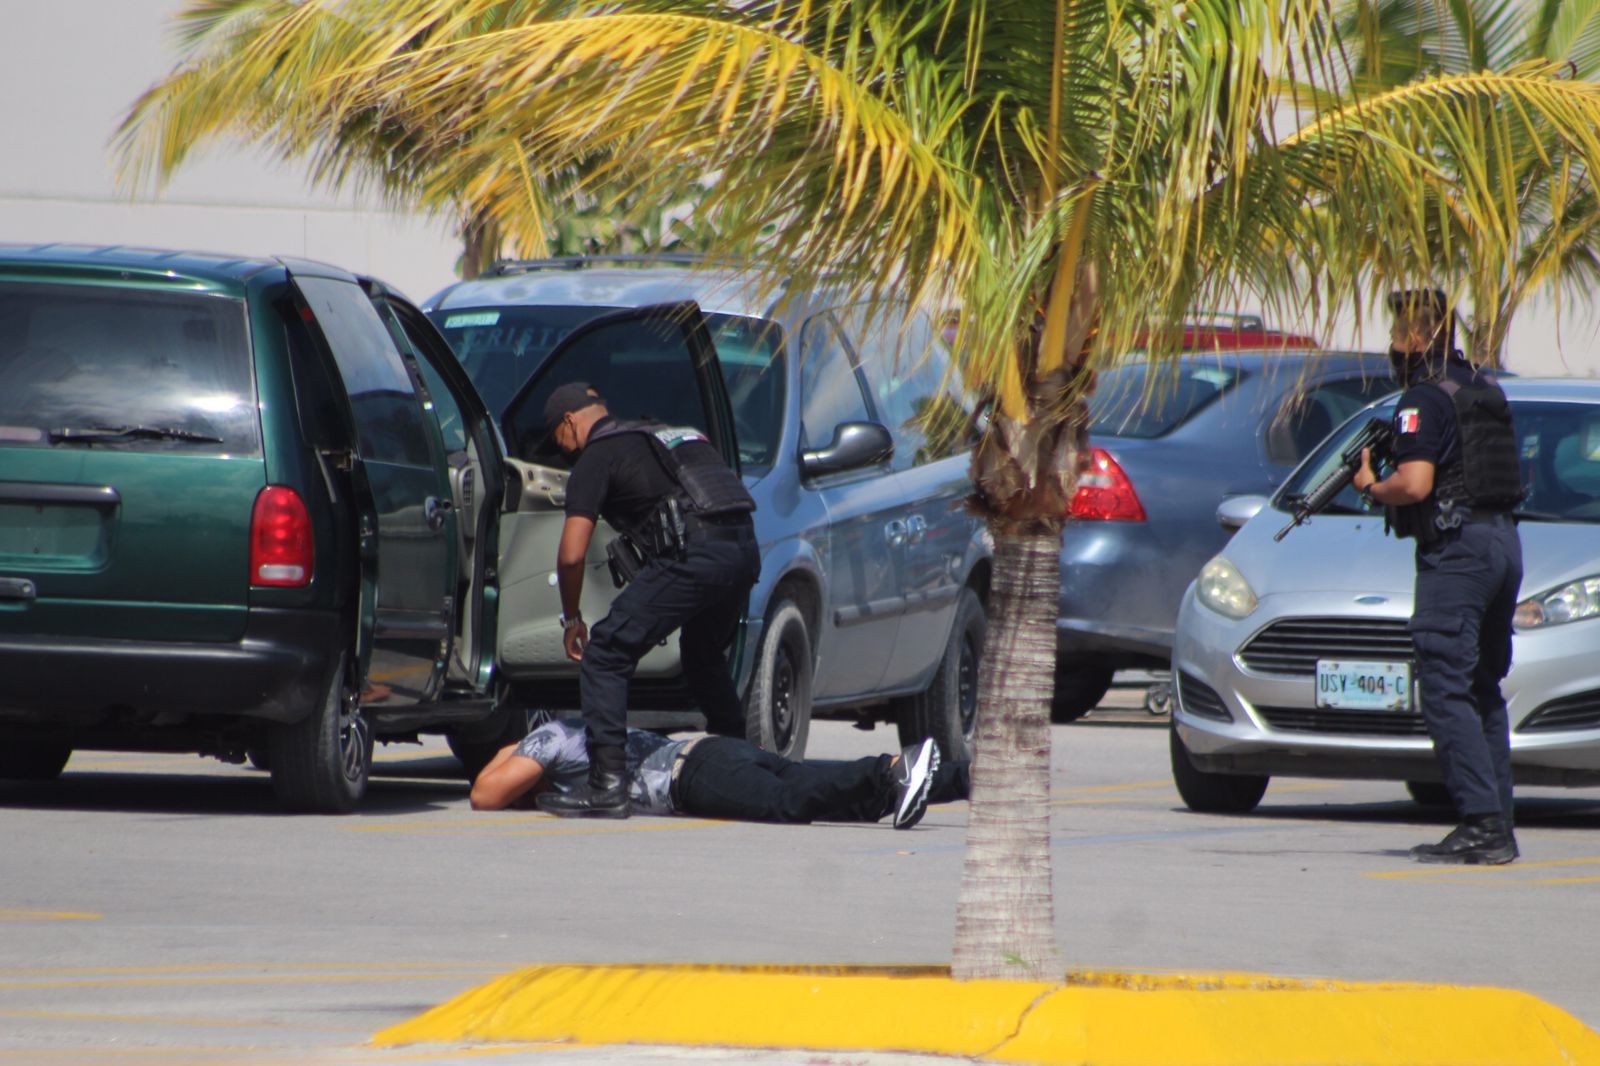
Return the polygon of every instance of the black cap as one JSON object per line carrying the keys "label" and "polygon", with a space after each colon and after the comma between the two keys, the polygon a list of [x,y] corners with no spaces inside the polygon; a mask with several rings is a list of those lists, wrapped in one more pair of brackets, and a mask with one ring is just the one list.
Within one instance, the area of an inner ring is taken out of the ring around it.
{"label": "black cap", "polygon": [[587,382],[579,381],[572,381],[557,387],[547,400],[544,409],[545,422],[548,429],[553,431],[566,415],[583,409],[595,404],[603,404],[604,400],[597,390]]}

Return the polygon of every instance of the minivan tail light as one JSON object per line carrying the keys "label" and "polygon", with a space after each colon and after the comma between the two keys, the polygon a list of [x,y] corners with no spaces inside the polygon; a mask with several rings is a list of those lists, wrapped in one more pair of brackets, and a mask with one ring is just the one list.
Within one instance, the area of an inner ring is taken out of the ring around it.
{"label": "minivan tail light", "polygon": [[314,559],[314,537],[309,513],[304,502],[296,491],[284,486],[268,486],[259,493],[255,501],[251,522],[250,581],[253,586],[296,587],[308,585],[312,579]]}
{"label": "minivan tail light", "polygon": [[1087,469],[1080,474],[1077,490],[1069,506],[1068,515],[1074,519],[1142,522],[1146,520],[1146,513],[1130,479],[1109,452],[1099,448],[1092,448]]}

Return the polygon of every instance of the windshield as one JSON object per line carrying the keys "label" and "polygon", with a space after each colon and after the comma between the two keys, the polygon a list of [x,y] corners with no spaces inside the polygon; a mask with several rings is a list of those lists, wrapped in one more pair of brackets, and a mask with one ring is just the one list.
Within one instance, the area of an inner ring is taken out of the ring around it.
{"label": "windshield", "polygon": [[9,445],[114,447],[122,450],[259,453],[260,437],[244,302],[227,297],[102,286],[0,282],[0,440]]}
{"label": "windshield", "polygon": [[1152,381],[1150,365],[1143,363],[1124,364],[1100,373],[1094,393],[1088,398],[1090,434],[1151,439],[1171,432],[1237,385],[1246,373],[1236,366],[1223,366],[1212,362],[1187,360],[1159,371]]}
{"label": "windshield", "polygon": [[[576,328],[589,320],[623,308],[598,306],[540,305],[434,310],[428,315],[437,324],[490,410],[499,418],[525,382],[540,368],[551,350]],[[785,403],[784,338],[782,328],[770,320],[707,312],[705,318],[728,391],[738,438],[741,468],[757,477],[771,470]]]}
{"label": "windshield", "polygon": [[[1517,513],[1530,520],[1600,523],[1600,404],[1565,401],[1520,401],[1511,400],[1526,497]],[[1370,418],[1392,419],[1395,403],[1393,398],[1366,408],[1339,428],[1287,479],[1273,501],[1275,509],[1288,512],[1293,508],[1289,501],[1307,494],[1339,465],[1346,444]],[[1346,486],[1329,507],[1330,512],[1361,513],[1367,510],[1352,487]]]}

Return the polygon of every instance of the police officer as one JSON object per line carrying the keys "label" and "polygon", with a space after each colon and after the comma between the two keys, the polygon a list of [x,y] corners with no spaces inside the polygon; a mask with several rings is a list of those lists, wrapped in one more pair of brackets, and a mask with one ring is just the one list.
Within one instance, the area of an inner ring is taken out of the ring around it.
{"label": "police officer", "polygon": [[[565,519],[556,560],[564,647],[569,658],[580,663],[580,695],[589,759],[588,787],[539,796],[539,808],[556,815],[625,818],[630,814],[630,777],[625,756],[627,687],[640,658],[677,628],[684,680],[705,715],[709,733],[744,737],[744,712],[725,657],[759,571],[760,560],[751,517],[755,502],[709,441],[696,430],[613,418],[595,388],[578,380],[557,387],[546,402],[545,420],[559,448],[577,455],[566,486]],[[579,609],[587,551],[599,517],[623,532],[608,548],[615,579],[627,582],[606,615],[590,630]]]}
{"label": "police officer", "polygon": [[1523,570],[1520,541],[1511,512],[1522,498],[1518,447],[1507,399],[1493,377],[1472,367],[1454,347],[1454,314],[1441,290],[1413,290],[1392,294],[1391,363],[1404,389],[1394,415],[1393,474],[1377,480],[1367,451],[1352,483],[1366,498],[1383,504],[1395,535],[1416,539],[1414,609],[1409,625],[1414,644],[1419,700],[1447,789],[1457,809],[1460,824],[1439,843],[1411,848],[1411,857],[1423,863],[1505,864],[1519,854],[1513,832],[1509,721],[1500,683],[1511,664],[1512,620]]}

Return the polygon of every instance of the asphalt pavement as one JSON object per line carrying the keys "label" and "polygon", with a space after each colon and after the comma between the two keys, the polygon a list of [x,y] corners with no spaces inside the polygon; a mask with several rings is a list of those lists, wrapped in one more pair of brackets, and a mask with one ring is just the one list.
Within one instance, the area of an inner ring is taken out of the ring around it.
{"label": "asphalt pavement", "polygon": [[[939,805],[910,833],[884,825],[775,827],[642,817],[603,825],[562,822],[531,812],[472,813],[452,758],[437,743],[385,748],[367,808],[350,818],[280,815],[264,773],[191,757],[80,752],[56,784],[0,784],[0,1066],[118,1062],[243,1063],[531,1061],[543,1063],[674,1062],[894,1064],[940,1060],[885,1051],[579,1047],[536,1041],[377,1047],[371,1038],[529,966],[646,964],[939,967],[949,961],[966,821],[963,804]],[[1056,920],[1064,973],[1176,978],[1205,974],[1258,975],[1285,982],[1414,983],[1518,990],[1593,1027],[1600,1026],[1600,981],[1586,937],[1600,918],[1600,791],[1527,790],[1518,794],[1522,862],[1498,869],[1418,868],[1404,858],[1409,845],[1443,835],[1447,820],[1410,802],[1399,783],[1277,780],[1251,816],[1206,817],[1183,810],[1166,770],[1166,719],[1144,711],[1142,690],[1114,690],[1101,710],[1052,732]],[[894,748],[894,732],[819,721],[812,730],[813,757],[850,757]]]}

